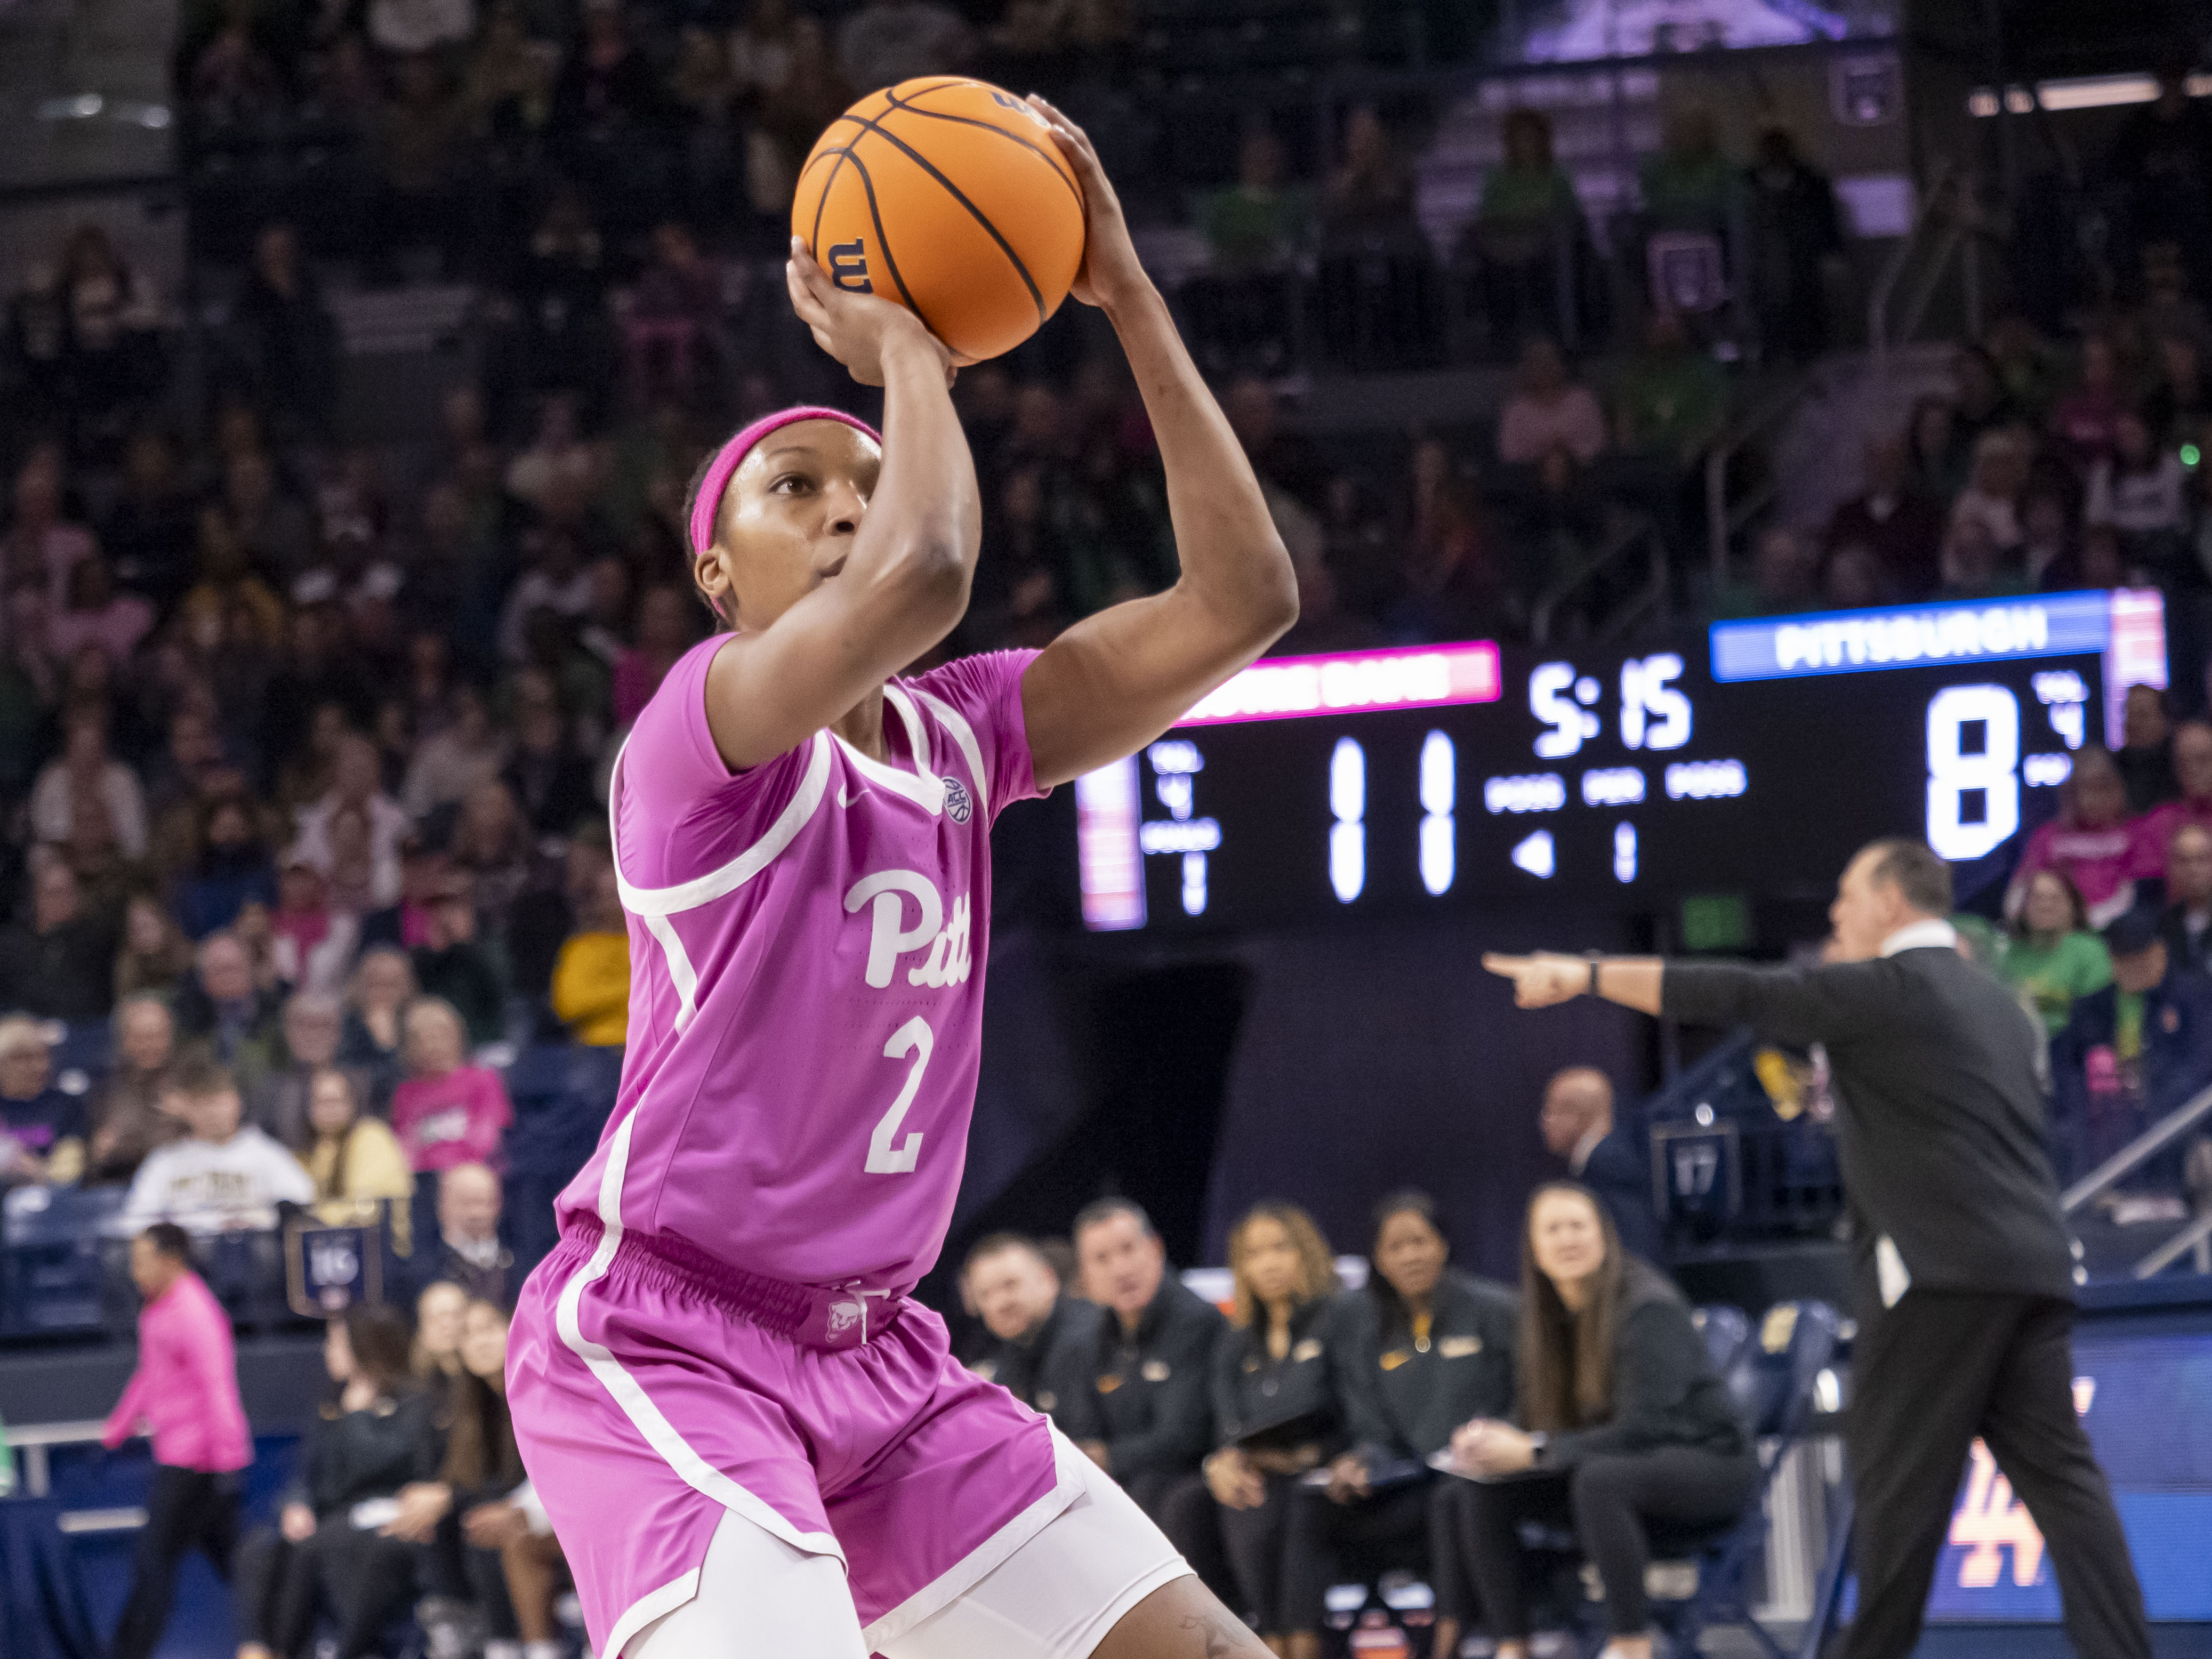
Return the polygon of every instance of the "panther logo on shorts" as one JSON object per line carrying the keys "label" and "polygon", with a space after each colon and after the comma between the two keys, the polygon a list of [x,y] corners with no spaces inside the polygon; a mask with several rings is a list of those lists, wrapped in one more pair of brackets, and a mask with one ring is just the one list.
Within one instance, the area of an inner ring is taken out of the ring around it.
{"label": "panther logo on shorts", "polygon": [[857,1298],[832,1304],[828,1310],[826,1335],[833,1342],[860,1322],[864,1311],[864,1304]]}
{"label": "panther logo on shorts", "polygon": [[948,776],[941,780],[945,788],[945,811],[956,824],[964,824],[969,821],[973,808],[972,798],[966,786],[958,779]]}

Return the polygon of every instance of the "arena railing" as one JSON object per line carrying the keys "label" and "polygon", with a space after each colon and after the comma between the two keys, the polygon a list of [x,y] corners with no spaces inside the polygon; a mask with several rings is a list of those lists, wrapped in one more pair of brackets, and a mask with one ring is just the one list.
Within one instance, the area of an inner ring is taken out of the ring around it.
{"label": "arena railing", "polygon": [[[2062,1194],[2063,1212],[2073,1215],[2212,1119],[2212,1087],[2206,1087]],[[2212,1209],[2184,1225],[2172,1238],[2134,1264],[2131,1275],[2139,1279],[2154,1276],[2194,1249],[2197,1272],[2212,1273]]]}

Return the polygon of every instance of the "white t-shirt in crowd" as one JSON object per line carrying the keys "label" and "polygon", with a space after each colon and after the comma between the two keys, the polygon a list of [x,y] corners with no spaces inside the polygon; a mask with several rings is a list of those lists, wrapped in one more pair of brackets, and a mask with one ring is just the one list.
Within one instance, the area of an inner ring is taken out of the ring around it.
{"label": "white t-shirt in crowd", "polygon": [[309,1203],[314,1196],[313,1181],[296,1158],[259,1128],[246,1125],[222,1144],[191,1138],[159,1149],[148,1157],[133,1180],[120,1221],[131,1233],[161,1219],[173,1221],[193,1231],[211,1232],[230,1226],[274,1228],[277,1202]]}

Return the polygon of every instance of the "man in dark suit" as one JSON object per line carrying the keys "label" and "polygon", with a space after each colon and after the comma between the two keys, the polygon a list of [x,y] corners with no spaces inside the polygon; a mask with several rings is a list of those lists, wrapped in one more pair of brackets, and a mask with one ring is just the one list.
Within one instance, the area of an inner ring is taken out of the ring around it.
{"label": "man in dark suit", "polygon": [[1613,1085],[1604,1073],[1591,1066],[1577,1066],[1560,1071],[1547,1084],[1539,1125],[1548,1150],[1567,1162],[1571,1176],[1596,1194],[1612,1218],[1624,1249],[1656,1265],[1662,1262],[1662,1233],[1654,1211],[1649,1159],[1632,1130],[1616,1124]]}
{"label": "man in dark suit", "polygon": [[991,1343],[969,1364],[977,1374],[1006,1388],[1024,1404],[1060,1421],[1061,1409],[1054,1379],[1083,1372],[1094,1352],[1101,1311],[1088,1303],[1064,1295],[1058,1273],[1033,1240],[1012,1232],[985,1237],[970,1250],[963,1269],[963,1291],[990,1334]]}
{"label": "man in dark suit", "polygon": [[1914,1649],[1967,1449],[1978,1434],[2044,1533],[2061,1590],[2069,1637],[2083,1659],[2149,1659],[2143,1601],[2108,1486],[2075,1413],[2072,1392],[2073,1257],[2045,1149],[2037,1035],[2006,988],[1957,952],[1949,867],[1920,843],[1896,839],[1869,845],[1845,869],[1832,912],[1830,961],[1806,969],[1552,955],[1486,957],[1486,965],[1514,981],[1519,1006],[1540,1008],[1589,994],[1646,1012],[1718,1025],[1749,1024],[1778,1043],[1826,1045],[1834,1083],[1838,1146],[1858,1247],[1853,1403],[1846,1430],[1856,1498],[1858,1610],[1845,1650],[1849,1659],[1900,1659]]}

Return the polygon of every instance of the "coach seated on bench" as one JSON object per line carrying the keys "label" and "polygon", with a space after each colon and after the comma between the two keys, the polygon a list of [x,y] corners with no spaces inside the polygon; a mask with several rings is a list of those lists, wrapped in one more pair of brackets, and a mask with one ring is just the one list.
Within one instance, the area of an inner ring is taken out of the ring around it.
{"label": "coach seated on bench", "polygon": [[1330,1464],[1327,1487],[1301,1487],[1291,1514],[1285,1577],[1295,1614],[1288,1650],[1294,1659],[1314,1659],[1321,1651],[1325,1595],[1357,1564],[1370,1577],[1383,1568],[1427,1566],[1437,1598],[1436,1653],[1455,1653],[1458,1631],[1472,1610],[1442,1478],[1428,1464],[1462,1425],[1510,1411],[1517,1310],[1510,1290],[1449,1269],[1450,1243],[1433,1199],[1419,1191],[1402,1191],[1377,1204],[1367,1287],[1342,1299],[1337,1387],[1353,1445]]}
{"label": "coach seated on bench", "polygon": [[1526,1520],[1571,1524],[1603,1581],[1612,1659],[1649,1659],[1651,1645],[1644,1580],[1652,1523],[1678,1534],[1718,1528],[1738,1519],[1756,1489],[1760,1470],[1754,1448],[1680,1294],[1660,1273],[1622,1250],[1609,1219],[1588,1188],[1564,1182],[1540,1187],[1530,1202],[1523,1242],[1523,1286],[1518,1357],[1520,1427],[1490,1419],[1468,1424],[1451,1437],[1455,1464],[1473,1479],[1454,1484],[1459,1536],[1499,1659],[1523,1659],[1528,1631],[1518,1524]]}
{"label": "coach seated on bench", "polygon": [[1291,1631],[1307,1623],[1294,1615],[1286,1575],[1288,1524],[1303,1477],[1346,1449],[1350,1441],[1335,1382],[1346,1358],[1341,1345],[1340,1287],[1328,1244],[1307,1212],[1290,1204],[1267,1200],[1249,1210],[1230,1233],[1227,1254],[1235,1291],[1231,1328],[1215,1352],[1214,1411],[1218,1446],[1204,1466],[1240,1598],[1232,1605],[1256,1617],[1259,1634],[1280,1653]]}
{"label": "coach seated on bench", "polygon": [[1024,1235],[1003,1231],[985,1237],[969,1252],[963,1271],[964,1293],[989,1334],[989,1343],[970,1364],[984,1379],[997,1382],[1028,1406],[1060,1422],[1062,1406],[1052,1379],[1073,1364],[1079,1372],[1087,1362],[1073,1358],[1078,1352],[1093,1352],[1101,1312],[1092,1305],[1064,1294],[1059,1274],[1037,1243]]}

